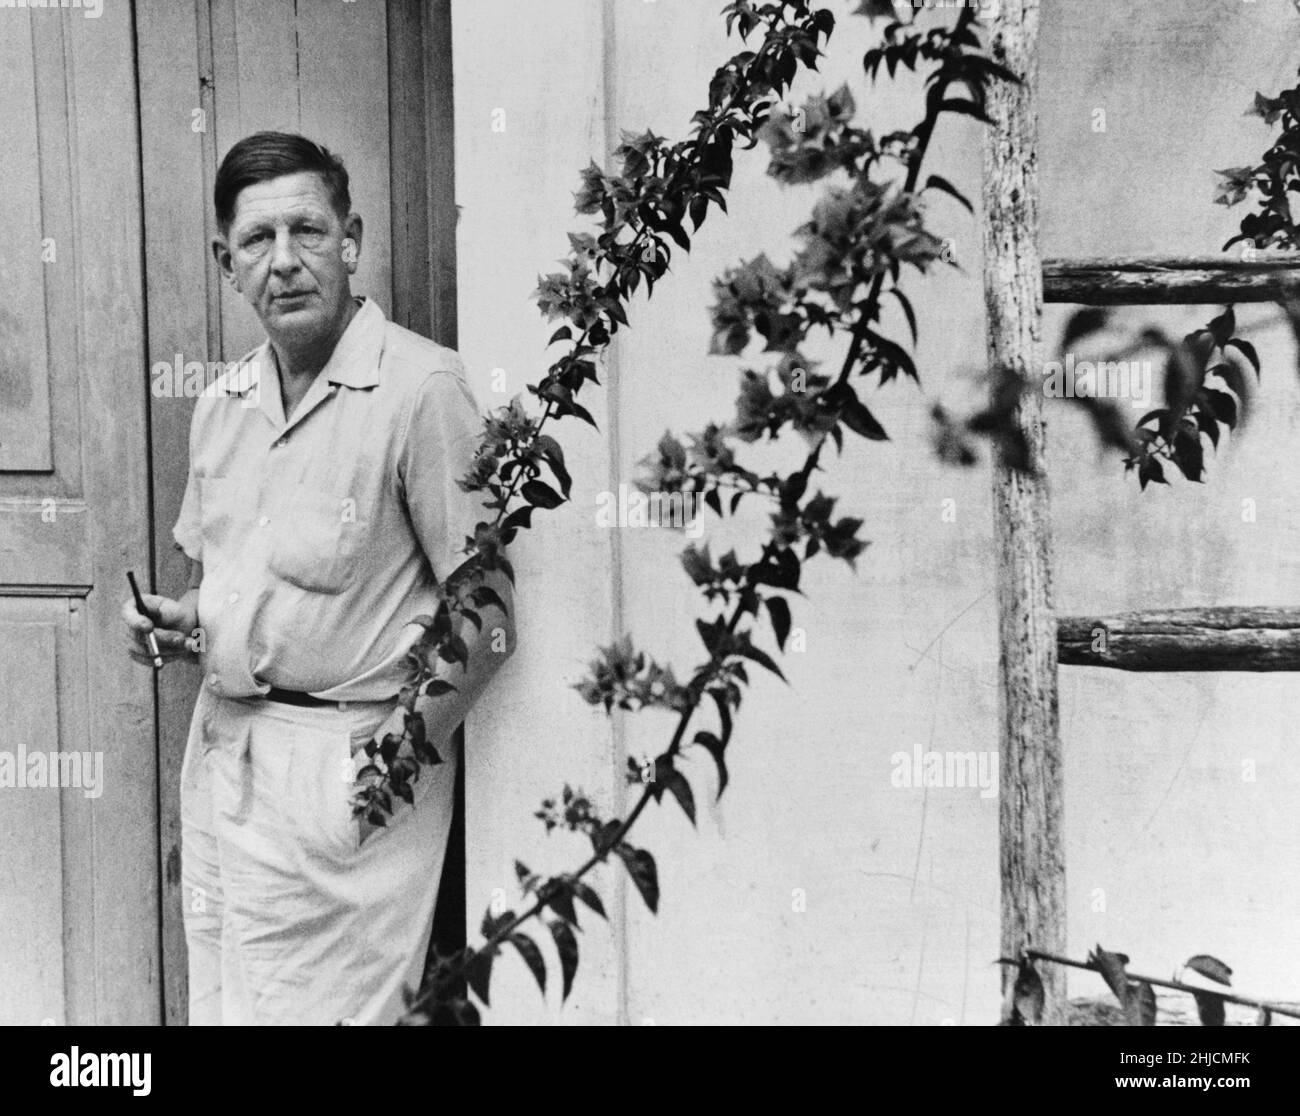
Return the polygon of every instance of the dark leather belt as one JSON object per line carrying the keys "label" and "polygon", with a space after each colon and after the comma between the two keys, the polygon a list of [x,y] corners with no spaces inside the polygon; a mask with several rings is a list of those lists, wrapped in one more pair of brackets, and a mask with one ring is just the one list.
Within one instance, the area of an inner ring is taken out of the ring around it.
{"label": "dark leather belt", "polygon": [[313,707],[338,706],[340,702],[320,698],[303,692],[288,690],[272,687],[264,696],[267,700],[290,705],[306,707]]}

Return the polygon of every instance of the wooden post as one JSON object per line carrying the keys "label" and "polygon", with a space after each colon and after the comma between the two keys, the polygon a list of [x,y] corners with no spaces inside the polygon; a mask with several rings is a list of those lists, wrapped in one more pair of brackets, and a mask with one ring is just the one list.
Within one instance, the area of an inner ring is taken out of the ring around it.
{"label": "wooden post", "polygon": [[[995,457],[993,489],[997,558],[996,587],[1000,648],[1000,803],[1001,945],[1004,956],[1016,957],[1029,948],[1064,954],[1066,902],[1062,834],[1062,769],[1058,728],[1057,648],[1051,586],[1051,534],[1044,462],[1043,397],[1035,388],[1042,365],[1042,274],[1038,245],[1037,119],[1034,98],[1037,81],[1038,0],[1003,0],[990,28],[992,57],[1024,78],[1023,84],[995,83],[987,104],[993,124],[985,135],[984,246],[989,359],[994,374],[1014,374],[1026,387],[1017,416],[1028,444],[1030,472],[1017,472],[1000,449]],[[1043,966],[1041,975],[1046,992],[1042,1023],[1065,1022],[1065,978],[1059,966]],[[1004,994],[1008,999],[1016,971],[1008,966],[1003,973]]]}
{"label": "wooden post", "polygon": [[1212,304],[1280,301],[1300,294],[1300,252],[1253,251],[1237,256],[1164,257],[1144,258],[1049,259],[1043,262],[1045,302],[1096,305]]}
{"label": "wooden post", "polygon": [[1060,663],[1147,672],[1192,671],[1244,671],[1259,672],[1300,671],[1300,609],[1285,607],[1216,607],[1128,613],[1104,617],[1061,617],[1058,623],[1058,651]]}

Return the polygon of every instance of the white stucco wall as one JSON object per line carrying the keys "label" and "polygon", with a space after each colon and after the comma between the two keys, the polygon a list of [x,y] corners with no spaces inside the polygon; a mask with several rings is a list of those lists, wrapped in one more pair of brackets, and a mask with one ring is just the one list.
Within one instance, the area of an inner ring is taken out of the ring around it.
{"label": "white stucco wall", "polygon": [[[894,788],[889,756],[915,747],[962,751],[996,748],[996,653],[988,466],[959,473],[936,462],[927,439],[929,400],[960,395],[963,376],[984,361],[978,224],[951,201],[936,200],[931,224],[955,238],[964,270],[907,282],[920,316],[923,393],[899,383],[867,396],[894,439],[884,445],[853,439],[817,480],[872,541],[854,578],[842,563],[811,561],[794,612],[808,649],[783,660],[791,687],[762,676],[747,694],[729,755],[733,783],[715,806],[711,764],[692,765],[701,824],[695,834],[675,806],[648,813],[633,835],[658,858],[663,897],[657,919],[608,867],[597,882],[615,918],[612,930],[587,917],[578,987],[565,1010],[540,1001],[517,960],[499,965],[494,1022],[747,1022],[990,1023],[997,1018],[997,802],[972,789]],[[546,837],[531,812],[568,780],[617,809],[625,755],[658,751],[672,727],[662,713],[611,724],[569,690],[597,645],[623,629],[684,676],[699,658],[696,597],[675,558],[684,540],[664,533],[596,528],[595,494],[627,481],[666,427],[682,434],[731,415],[739,370],[763,359],[707,357],[711,278],[762,249],[779,259],[816,193],[767,180],[762,149],[738,156],[730,218],[713,216],[648,304],[642,298],[591,402],[602,434],[568,421],[558,427],[575,479],[572,504],[539,518],[518,552],[520,649],[469,724],[470,907],[474,921],[496,886],[513,893],[513,859],[543,871],[573,867],[590,849],[574,838]],[[1081,956],[1094,941],[1130,952],[1135,970],[1161,974],[1199,950],[1224,956],[1242,988],[1300,999],[1300,963],[1287,946],[1300,916],[1300,900],[1285,883],[1300,866],[1295,734],[1300,682],[1287,676],[1127,675],[1062,670],[1071,953]],[[548,0],[543,4],[465,0],[455,5],[461,347],[485,403],[501,402],[543,373],[546,328],[527,295],[566,250],[578,170],[626,128],[682,137],[717,64],[732,52],[714,5],[691,0]],[[1041,100],[1045,255],[1217,251],[1241,215],[1212,205],[1213,169],[1255,160],[1269,133],[1241,113],[1254,91],[1288,85],[1300,60],[1300,19],[1289,0],[1190,0],[1177,5],[1051,2],[1044,12]],[[1102,459],[1080,415],[1051,414],[1059,606],[1062,613],[1201,604],[1294,602],[1300,583],[1294,444],[1300,406],[1294,349],[1284,328],[1249,326],[1266,364],[1260,404],[1249,434],[1211,461],[1209,482],[1140,494],[1113,459]],[[849,80],[876,131],[915,121],[915,85],[883,83],[869,92],[860,72],[870,26],[836,2],[841,21],[820,79],[799,83],[803,93]],[[945,121],[927,166],[979,196],[980,143],[975,123]],[[754,507],[734,526],[709,523],[711,549],[754,553],[763,515]],[[791,436],[774,451],[746,447],[752,467],[803,460]],[[1185,331],[1213,310],[1149,311],[1167,329]],[[509,391],[493,396],[491,370],[501,368]],[[1271,317],[1266,307],[1241,312],[1247,325]],[[1256,500],[1257,522],[1242,522],[1245,497]],[[956,501],[956,523],[940,518],[945,499]],[[1049,309],[1049,343],[1065,314]],[[1106,132],[1093,131],[1095,108],[1106,110]],[[1075,992],[1097,990],[1085,973]]]}

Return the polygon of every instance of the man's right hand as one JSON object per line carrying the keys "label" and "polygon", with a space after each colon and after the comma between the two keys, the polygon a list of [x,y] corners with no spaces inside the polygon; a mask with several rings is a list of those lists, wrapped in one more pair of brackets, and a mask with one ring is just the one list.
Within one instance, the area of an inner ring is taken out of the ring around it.
{"label": "man's right hand", "polygon": [[125,600],[122,609],[122,615],[127,631],[127,650],[132,660],[143,665],[152,666],[154,662],[145,637],[150,630],[154,633],[161,657],[166,661],[195,658],[196,644],[192,636],[198,625],[195,592],[189,592],[179,601],[151,594],[141,594],[149,615],[141,615],[132,599]]}

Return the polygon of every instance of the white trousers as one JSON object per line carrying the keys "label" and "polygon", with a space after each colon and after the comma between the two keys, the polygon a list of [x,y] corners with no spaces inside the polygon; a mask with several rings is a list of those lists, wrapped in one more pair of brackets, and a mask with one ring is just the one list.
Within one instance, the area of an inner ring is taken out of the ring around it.
{"label": "white trousers", "polygon": [[393,701],[304,708],[265,701],[220,698],[204,688],[196,704],[181,775],[182,864],[191,1025],[277,1025],[392,1024],[403,1011],[402,986],[416,987],[421,974],[450,829],[456,757],[452,748],[442,749],[443,765],[420,770],[413,808],[398,800],[389,824],[360,841],[360,824],[351,817],[350,787],[367,758],[359,751],[396,706]]}

